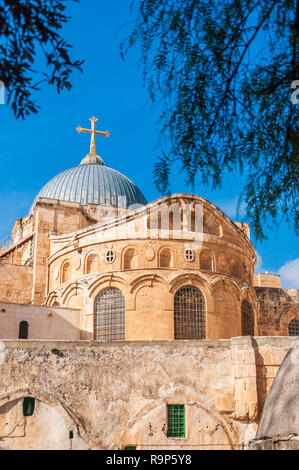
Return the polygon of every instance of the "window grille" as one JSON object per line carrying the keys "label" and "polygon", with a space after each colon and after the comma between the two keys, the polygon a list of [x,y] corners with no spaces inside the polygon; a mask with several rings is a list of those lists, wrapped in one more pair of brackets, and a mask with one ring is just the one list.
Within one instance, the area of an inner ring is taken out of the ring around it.
{"label": "window grille", "polygon": [[242,303],[241,307],[242,323],[242,335],[245,336],[254,336],[254,317],[251,305],[248,301],[244,300]]}
{"label": "window grille", "polygon": [[291,320],[288,326],[288,332],[289,336],[299,336],[299,320],[295,319]]}
{"label": "window grille", "polygon": [[29,325],[27,321],[21,321],[19,325],[19,339],[28,339],[28,333]]}
{"label": "window grille", "polygon": [[175,339],[205,339],[205,308],[203,295],[199,290],[193,287],[181,287],[176,293],[174,299],[174,329]]}
{"label": "window grille", "polygon": [[105,259],[107,263],[113,263],[115,261],[116,255],[114,251],[113,250],[109,250],[106,252]]}
{"label": "window grille", "polygon": [[109,288],[97,295],[95,302],[95,339],[101,341],[106,341],[125,340],[125,300],[121,291],[115,288]]}
{"label": "window grille", "polygon": [[185,405],[179,404],[167,404],[167,437],[178,437],[185,438]]}
{"label": "window grille", "polygon": [[186,260],[191,262],[192,261],[194,260],[194,251],[190,249],[186,249],[185,252],[185,258]]}
{"label": "window grille", "polygon": [[25,397],[23,400],[23,414],[25,417],[32,416],[34,412],[35,404],[35,399],[31,397]]}

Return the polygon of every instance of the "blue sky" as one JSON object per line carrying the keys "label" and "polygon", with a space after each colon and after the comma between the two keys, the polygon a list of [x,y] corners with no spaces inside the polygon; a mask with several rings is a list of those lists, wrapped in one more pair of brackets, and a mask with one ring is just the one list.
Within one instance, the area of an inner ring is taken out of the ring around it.
{"label": "blue sky", "polygon": [[[109,129],[112,136],[108,139],[97,137],[97,153],[102,156],[106,164],[125,174],[139,186],[149,202],[161,196],[154,185],[152,176],[153,164],[158,152],[155,148],[159,131],[157,123],[158,110],[151,107],[147,93],[142,87],[142,69],[138,66],[139,50],[131,51],[126,60],[122,61],[118,47],[131,25],[124,25],[133,20],[130,10],[131,0],[115,0],[111,2],[100,0],[82,0],[78,3],[70,3],[68,12],[72,17],[70,23],[64,26],[62,35],[73,45],[72,58],[85,59],[82,74],[78,72],[72,75],[73,90],[58,95],[55,90],[46,85],[36,96],[41,107],[39,113],[26,119],[17,121],[8,105],[0,105],[0,149],[0,173],[1,177],[0,198],[0,240],[9,234],[15,218],[26,216],[34,198],[44,184],[61,171],[77,165],[89,150],[89,135],[76,133],[76,126],[89,127],[89,117],[94,115],[99,118],[96,129],[103,130]],[[267,240],[257,243],[253,240],[260,258],[258,271],[281,272],[284,287],[299,287],[299,266],[298,239],[290,228],[282,221],[279,228],[266,229]],[[236,172],[226,177],[222,188],[216,191],[197,183],[194,189],[184,183],[184,175],[180,174],[179,168],[174,168],[171,187],[173,193],[180,192],[196,193],[217,205],[234,220],[247,221],[244,205],[236,214],[237,203],[244,179]]]}

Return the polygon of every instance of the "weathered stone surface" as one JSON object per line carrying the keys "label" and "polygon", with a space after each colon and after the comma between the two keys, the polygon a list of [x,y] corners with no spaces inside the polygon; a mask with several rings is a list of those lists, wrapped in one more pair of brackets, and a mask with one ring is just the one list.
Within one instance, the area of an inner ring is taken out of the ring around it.
{"label": "weathered stone surface", "polygon": [[[1,357],[4,361],[0,366],[0,440],[0,448],[34,448],[35,444],[40,448],[45,433],[44,445],[48,448],[66,448],[70,446],[69,431],[74,431],[75,435],[72,445],[78,448],[111,449],[121,449],[128,445],[135,445],[140,449],[194,449],[238,449],[242,442],[255,438],[257,426],[257,381],[252,369],[251,359],[257,352],[263,356],[273,345],[282,349],[286,353],[291,343],[290,338],[256,338],[254,343],[248,336],[231,340],[170,341],[148,342],[124,342],[106,343],[83,341],[4,341],[5,350]],[[186,437],[179,439],[167,438],[167,404],[185,404],[186,414]],[[18,438],[4,437],[19,423],[21,400],[26,396],[33,396],[38,400],[37,414],[26,418],[27,425],[25,435],[23,423],[19,430],[21,434]],[[248,369],[248,376],[236,377],[234,373],[240,359],[244,370]],[[244,352],[249,356],[248,364],[244,363]],[[54,438],[56,426],[59,439]]]}
{"label": "weathered stone surface", "polygon": [[256,439],[252,440],[247,444],[243,446],[243,450],[252,450],[256,451],[265,450],[289,450],[287,451],[294,450],[299,450],[299,440],[298,436],[288,435],[286,436],[281,436],[274,438],[269,437],[264,439]]}
{"label": "weathered stone surface", "polygon": [[71,309],[59,307],[52,307],[36,305],[25,305],[14,303],[8,303],[0,302],[0,339],[17,339],[19,336],[19,329],[20,323],[24,321],[28,323],[28,339],[61,340],[80,340],[80,309]]}
{"label": "weathered stone surface", "polygon": [[257,437],[269,436],[274,437],[283,434],[299,434],[299,346],[299,341],[295,341],[291,348],[288,352],[281,365],[275,378],[268,396],[267,397],[261,418],[258,430]]}

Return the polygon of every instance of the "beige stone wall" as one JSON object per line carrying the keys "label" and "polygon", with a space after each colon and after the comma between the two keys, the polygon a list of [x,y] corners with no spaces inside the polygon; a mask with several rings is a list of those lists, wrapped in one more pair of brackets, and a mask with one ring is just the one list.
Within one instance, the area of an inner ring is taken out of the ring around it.
{"label": "beige stone wall", "polygon": [[259,307],[257,320],[259,325],[258,332],[259,335],[283,336],[288,334],[288,326],[291,320],[296,319],[299,321],[299,290],[295,289],[287,289],[264,287],[255,287]]}
{"label": "beige stone wall", "polygon": [[4,302],[11,302],[26,303],[31,301],[32,285],[33,275],[33,271],[32,267],[5,263],[5,264],[0,263],[0,300]]}
{"label": "beige stone wall", "polygon": [[[120,289],[125,298],[126,310],[126,340],[153,340],[174,339],[174,297],[179,288],[189,286],[200,290],[204,298],[206,322],[206,338],[227,338],[242,335],[241,316],[241,303],[245,299],[251,304],[254,313],[257,309],[255,294],[252,285],[252,277],[255,260],[254,250],[247,236],[219,210],[198,196],[175,195],[168,198],[163,198],[137,211],[106,223],[93,225],[71,235],[51,236],[51,254],[48,260],[48,291],[47,304],[81,308],[82,314],[81,323],[84,334],[82,339],[92,339],[94,328],[94,305],[97,294],[110,287]],[[196,223],[192,223],[192,211],[202,213],[201,237],[197,241]],[[116,254],[113,262],[107,262],[106,254],[110,249]],[[193,253],[192,259],[188,260],[185,253],[189,246]],[[171,215],[176,207],[177,221]],[[191,215],[191,224],[188,225],[188,214]],[[187,225],[190,230],[184,231]]]}
{"label": "beige stone wall", "polygon": [[27,305],[23,305],[15,303],[8,303],[0,302],[0,339],[17,339],[19,334],[19,323],[25,321],[29,324],[28,339],[43,340],[52,340],[56,339],[71,340],[76,340],[80,339],[80,310],[54,307]]}
{"label": "beige stone wall", "polygon": [[285,450],[283,451],[299,450],[299,436],[286,435],[282,435],[276,438],[258,439],[251,440],[248,444],[243,447],[243,450],[262,451],[272,451],[276,450],[280,451]]}
{"label": "beige stone wall", "polygon": [[[181,287],[194,286],[200,290],[205,299],[206,335],[209,339],[228,338],[242,334],[241,304],[244,299],[251,304],[255,317],[255,335],[288,335],[288,321],[294,318],[299,318],[298,291],[275,288],[280,277],[269,275],[257,275],[254,283],[259,285],[253,289],[253,271],[256,260],[247,225],[232,222],[215,206],[202,198],[193,195],[179,194],[160,199],[136,211],[120,211],[115,220],[116,208],[110,214],[108,209],[98,206],[83,208],[78,204],[44,199],[38,200],[32,214],[16,221],[12,233],[15,244],[0,257],[0,301],[55,305],[81,309],[81,322],[82,339],[92,339],[94,332],[94,304],[96,296],[105,288],[114,287],[120,289],[125,297],[126,307],[126,340],[152,340],[173,339],[173,308],[175,292]],[[202,226],[198,227],[192,218],[198,207],[202,213]],[[113,263],[107,263],[105,257],[108,250],[114,250],[116,258]],[[193,248],[193,259],[189,262],[184,255],[188,246]],[[179,218],[172,216],[174,208],[178,208]],[[197,240],[198,230],[202,235]]]}
{"label": "beige stone wall", "polygon": [[254,286],[259,287],[260,287],[281,288],[281,284],[280,275],[265,273],[254,274]]}
{"label": "beige stone wall", "polygon": [[[0,413],[0,448],[41,448],[43,436],[45,448],[66,448],[70,447],[69,430],[74,431],[76,448],[107,449],[121,449],[128,445],[135,445],[139,449],[236,449],[255,437],[259,415],[259,408],[263,399],[259,389],[261,381],[266,381],[268,388],[273,379],[273,372],[295,339],[289,338],[256,338],[245,337],[228,340],[175,341],[114,343],[49,341],[5,341],[1,350]],[[167,404],[184,404],[186,413],[186,438],[167,438]],[[35,397],[38,402],[37,414],[26,418],[26,428],[21,424],[20,431],[26,431],[16,440],[8,433],[20,419],[20,401],[25,396]],[[61,424],[57,430],[59,443],[52,432],[56,421]],[[59,355],[50,352],[55,349],[59,350]]]}

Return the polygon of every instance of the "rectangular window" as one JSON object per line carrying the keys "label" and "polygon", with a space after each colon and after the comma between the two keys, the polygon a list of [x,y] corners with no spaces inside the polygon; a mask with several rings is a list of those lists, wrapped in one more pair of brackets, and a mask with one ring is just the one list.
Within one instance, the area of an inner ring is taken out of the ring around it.
{"label": "rectangular window", "polygon": [[35,399],[31,397],[25,397],[23,400],[23,414],[25,417],[32,416],[34,412],[35,404]]}
{"label": "rectangular window", "polygon": [[185,405],[179,404],[167,404],[167,421],[168,425],[167,432],[167,437],[176,437],[185,438]]}

